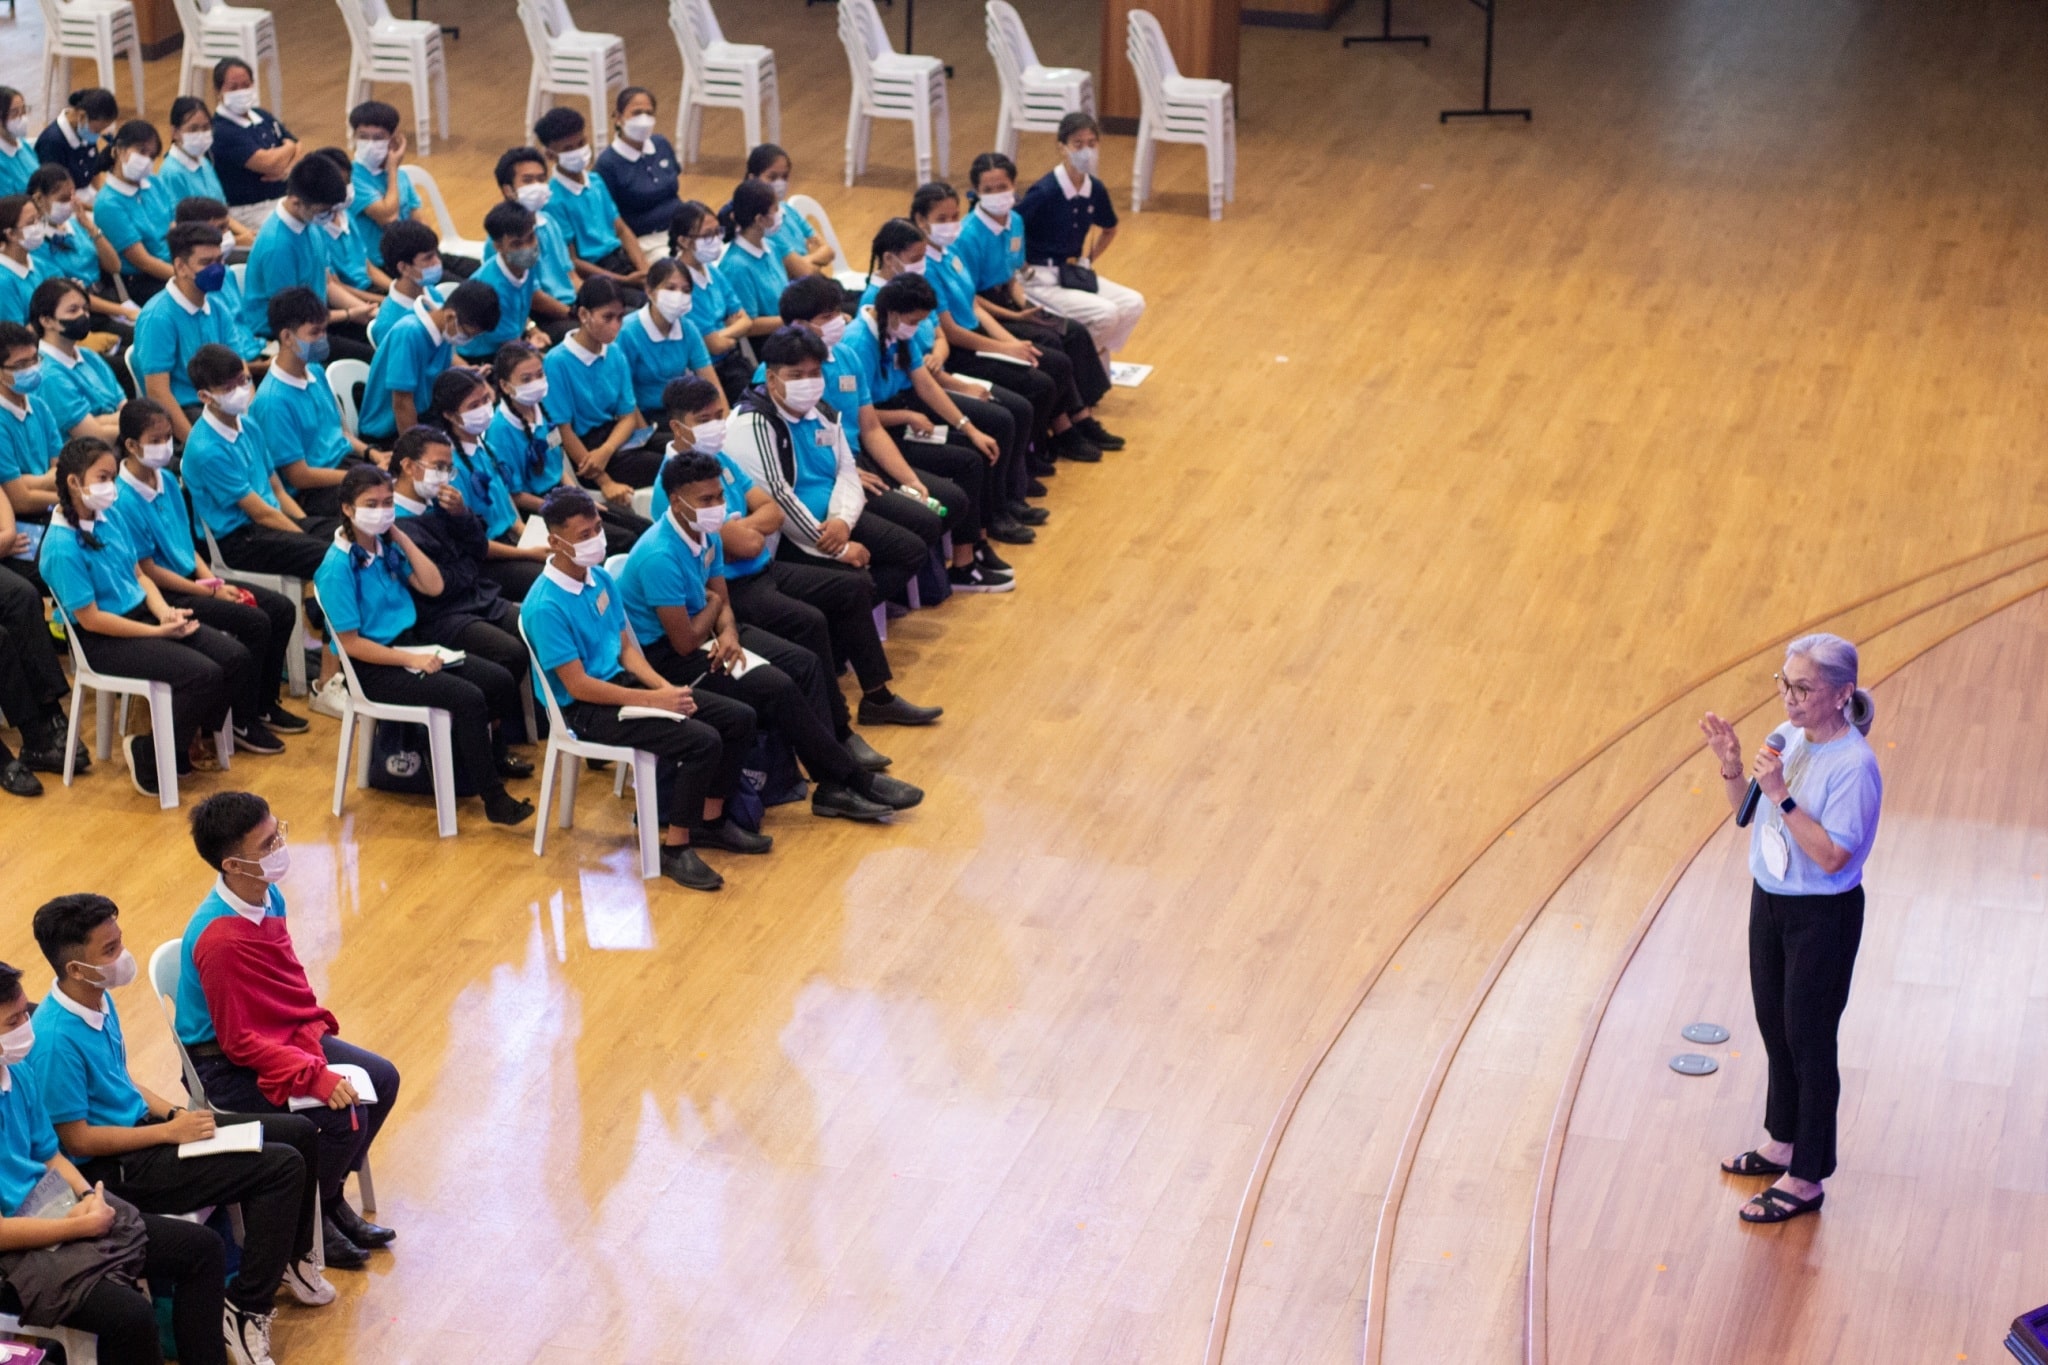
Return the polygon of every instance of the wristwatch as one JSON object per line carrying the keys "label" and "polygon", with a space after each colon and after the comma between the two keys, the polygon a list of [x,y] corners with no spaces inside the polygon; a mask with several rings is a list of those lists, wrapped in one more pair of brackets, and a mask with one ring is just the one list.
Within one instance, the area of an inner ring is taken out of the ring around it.
{"label": "wristwatch", "polygon": [[1780,804],[1781,811],[1788,814],[1794,811],[1797,807],[1797,802],[1789,795]]}

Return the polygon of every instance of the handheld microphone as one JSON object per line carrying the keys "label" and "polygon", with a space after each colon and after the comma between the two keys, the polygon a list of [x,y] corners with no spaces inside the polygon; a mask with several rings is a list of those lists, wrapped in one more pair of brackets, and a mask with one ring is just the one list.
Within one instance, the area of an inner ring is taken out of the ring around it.
{"label": "handheld microphone", "polygon": [[[1757,780],[1752,779],[1736,818],[1736,826],[1745,828],[1753,821],[1761,796],[1761,789]],[[1767,736],[1766,745],[1775,752],[1783,753],[1786,743],[1785,737],[1775,732]]]}

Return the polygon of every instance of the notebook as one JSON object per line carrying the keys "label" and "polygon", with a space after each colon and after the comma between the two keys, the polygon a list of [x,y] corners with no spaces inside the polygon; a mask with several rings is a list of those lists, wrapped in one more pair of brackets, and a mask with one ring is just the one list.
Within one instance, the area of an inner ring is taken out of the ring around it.
{"label": "notebook", "polygon": [[263,1146],[263,1130],[260,1122],[248,1122],[217,1127],[214,1136],[207,1139],[179,1144],[177,1150],[179,1157],[185,1159],[224,1154],[260,1152]]}
{"label": "notebook", "polygon": [[[327,1069],[333,1071],[349,1082],[356,1092],[360,1101],[373,1104],[378,1098],[370,1076],[364,1068],[353,1064],[331,1064]],[[292,1096],[288,1102],[288,1108],[293,1111],[323,1108],[327,1106],[325,1101],[312,1096]]]}

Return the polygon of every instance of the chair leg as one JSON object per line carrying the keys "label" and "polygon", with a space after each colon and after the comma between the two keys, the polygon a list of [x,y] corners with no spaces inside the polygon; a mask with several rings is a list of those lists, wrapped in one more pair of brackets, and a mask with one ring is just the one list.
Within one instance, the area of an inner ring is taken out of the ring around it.
{"label": "chair leg", "polygon": [[135,95],[135,111],[138,118],[145,116],[146,104],[144,97],[144,75],[140,51],[136,41],[132,39],[126,53],[130,69],[132,83]]}
{"label": "chair leg", "polygon": [[749,71],[742,78],[742,113],[745,135],[749,148],[761,145],[760,135],[762,119],[761,92],[758,72]]}
{"label": "chair leg", "polygon": [[524,123],[525,128],[530,129],[538,119],[542,97],[542,71],[537,63],[530,78]]}
{"label": "chair leg", "polygon": [[264,66],[268,73],[270,84],[270,110],[282,119],[283,97],[283,80],[281,66],[281,56],[273,40],[273,45],[267,55]]}
{"label": "chair leg", "polygon": [[950,178],[950,108],[943,73],[936,78],[938,99],[932,114],[933,122],[933,134],[936,144],[936,158],[939,179]]}
{"label": "chair leg", "polygon": [[80,711],[84,686],[83,682],[75,682],[72,691],[65,745],[65,763],[63,775],[63,785],[68,787],[73,784],[78,736]]}
{"label": "chair leg", "polygon": [[544,855],[546,838],[549,826],[549,807],[557,777],[557,765],[564,757],[561,750],[550,741],[544,756],[541,774],[541,783],[538,802],[534,850],[536,856]]}
{"label": "chair leg", "polygon": [[845,185],[850,188],[854,185],[857,173],[856,157],[862,116],[858,92],[856,92],[850,108],[845,145]]}
{"label": "chair leg", "polygon": [[230,771],[234,747],[233,732],[233,714],[231,709],[224,717],[221,727],[214,736],[216,758],[223,772]]}
{"label": "chair leg", "polygon": [[635,777],[637,826],[643,879],[653,879],[660,874],[659,858],[660,828],[658,809],[658,783],[655,754],[635,750],[632,762]]}
{"label": "chair leg", "polygon": [[[95,758],[100,761],[107,761],[112,751],[113,740],[116,732],[115,721],[116,699],[112,693],[100,692],[96,694],[96,715]],[[125,718],[121,729],[125,734]]]}
{"label": "chair leg", "polygon": [[374,743],[374,732],[376,721],[366,716],[357,716],[356,741],[354,751],[355,784],[358,789],[368,789]]}
{"label": "chair leg", "polygon": [[[412,86],[415,120],[415,129],[421,154],[426,154],[430,151],[432,124],[429,114],[430,108],[430,85],[433,79],[425,63],[422,59],[416,64]],[[444,134],[448,131],[444,123],[443,130]]]}
{"label": "chair leg", "polygon": [[[432,67],[429,74],[433,82],[439,130],[444,137],[452,136],[452,126],[450,108],[450,95],[445,57],[441,63]],[[423,153],[427,150],[424,140],[421,149]]]}
{"label": "chair leg", "polygon": [[456,805],[456,787],[452,746],[452,719],[448,712],[436,709],[429,711],[428,725],[430,757],[439,837],[453,838],[457,832]]}
{"label": "chair leg", "polygon": [[292,637],[288,648],[286,664],[287,686],[289,694],[294,697],[307,696],[309,688],[305,654],[308,639],[303,594],[294,599],[295,621]]}
{"label": "chair leg", "polygon": [[915,165],[918,184],[928,183],[932,178],[931,171],[933,161],[932,134],[932,111],[928,103],[918,107],[912,120]]}
{"label": "chair leg", "polygon": [[1006,99],[1000,106],[994,145],[995,149],[1003,155],[1014,160],[1019,139],[1013,120],[1010,104]]}
{"label": "chair leg", "polygon": [[360,1204],[363,1211],[374,1212],[377,1208],[377,1199],[370,1161],[366,1155],[360,1168],[356,1173],[357,1177]]}
{"label": "chair leg", "polygon": [[557,814],[559,827],[565,830],[572,828],[575,798],[583,760],[572,754],[564,753],[561,757],[561,764],[558,774]]}
{"label": "chair leg", "polygon": [[766,140],[772,143],[780,143],[782,135],[781,126],[781,114],[779,98],[779,84],[771,84],[765,94]]}
{"label": "chair leg", "polygon": [[178,806],[177,759],[171,690],[167,684],[151,683],[148,697],[152,729],[152,741],[156,758],[160,809],[172,809]]}
{"label": "chair leg", "polygon": [[338,818],[342,815],[345,791],[355,740],[356,715],[352,707],[345,707],[342,716],[336,762],[332,808],[333,815]]}
{"label": "chair leg", "polygon": [[886,642],[888,634],[887,627],[887,610],[884,605],[878,604],[873,609],[873,619],[878,640]]}
{"label": "chair leg", "polygon": [[614,799],[619,798],[623,796],[630,768],[628,764],[615,764]]}

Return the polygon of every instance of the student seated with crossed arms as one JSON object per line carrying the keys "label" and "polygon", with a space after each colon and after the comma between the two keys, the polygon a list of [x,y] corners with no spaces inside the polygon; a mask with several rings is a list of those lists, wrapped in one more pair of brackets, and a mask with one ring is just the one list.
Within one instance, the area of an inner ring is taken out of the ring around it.
{"label": "student seated with crossed arms", "polygon": [[[111,992],[136,980],[140,964],[124,942],[116,904],[103,895],[79,893],[57,897],[38,908],[32,921],[36,942],[58,976],[34,1013],[36,1039],[28,1060],[64,1152],[83,1176],[147,1213],[177,1216],[238,1204],[245,1234],[239,1268],[228,1283],[225,1328],[237,1363],[269,1360],[270,1327],[280,1286],[307,1307],[332,1303],[336,1292],[314,1261],[317,1129],[295,1114],[243,1115],[177,1105],[131,1076],[121,1021]],[[218,1126],[259,1124],[262,1142],[258,1149],[183,1158],[178,1147],[214,1137]]]}

